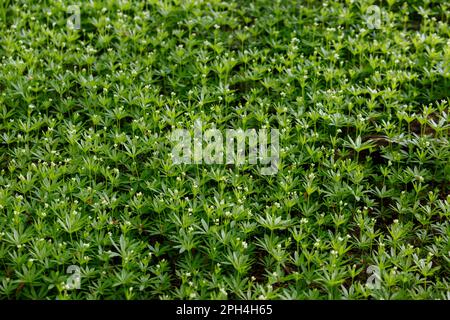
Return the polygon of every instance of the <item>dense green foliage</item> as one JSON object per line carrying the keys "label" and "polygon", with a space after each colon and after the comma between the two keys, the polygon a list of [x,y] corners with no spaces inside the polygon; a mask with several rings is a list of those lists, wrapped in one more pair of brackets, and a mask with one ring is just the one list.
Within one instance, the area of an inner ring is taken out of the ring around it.
{"label": "dense green foliage", "polygon": [[[450,187],[449,102],[450,49],[449,4],[442,0],[395,1],[237,0],[186,0],[80,1],[81,30],[68,27],[67,0],[3,0],[0,9],[0,293],[2,299],[339,299],[450,299]],[[197,118],[208,128],[279,128],[282,160],[276,175],[262,175],[256,165],[172,165],[169,133],[176,128],[191,128]],[[381,6],[382,16],[380,29],[367,29],[367,8],[374,4]],[[67,287],[69,265],[81,267],[81,289]],[[379,288],[366,285],[369,267],[380,270]]]}

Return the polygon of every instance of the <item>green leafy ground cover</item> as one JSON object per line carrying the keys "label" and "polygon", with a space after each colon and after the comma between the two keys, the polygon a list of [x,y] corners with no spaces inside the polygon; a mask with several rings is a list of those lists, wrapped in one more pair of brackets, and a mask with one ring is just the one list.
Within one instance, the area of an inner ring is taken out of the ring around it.
{"label": "green leafy ground cover", "polygon": [[[72,13],[66,1],[4,0],[0,6],[0,298],[9,299],[446,299],[450,298],[449,273],[450,156],[449,135],[450,50],[449,3],[441,0],[390,1],[237,1],[155,1],[80,1],[80,30],[66,24]],[[280,164],[276,175],[262,175],[257,165],[172,165],[169,133],[176,128],[191,128],[197,119],[207,128],[276,128],[280,130]],[[382,12],[379,30],[368,28],[367,8],[377,4]],[[74,265],[81,271],[79,289],[71,287],[69,267]]]}

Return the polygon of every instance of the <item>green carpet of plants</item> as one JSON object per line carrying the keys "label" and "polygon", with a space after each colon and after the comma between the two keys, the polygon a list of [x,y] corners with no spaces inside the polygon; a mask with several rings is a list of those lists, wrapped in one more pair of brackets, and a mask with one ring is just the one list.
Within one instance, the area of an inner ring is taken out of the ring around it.
{"label": "green carpet of plants", "polygon": [[[396,1],[238,0],[111,0],[105,1],[17,0],[0,3],[0,299],[450,299],[450,97],[450,51],[449,2],[441,0]],[[170,133],[175,128],[191,128],[197,119],[207,128],[280,129],[280,161],[277,174],[263,176],[258,165],[172,164]],[[368,28],[367,8],[375,4],[381,9],[380,28]],[[70,4],[80,5],[80,29],[71,24]],[[71,287],[71,266],[79,269],[79,288]]]}

